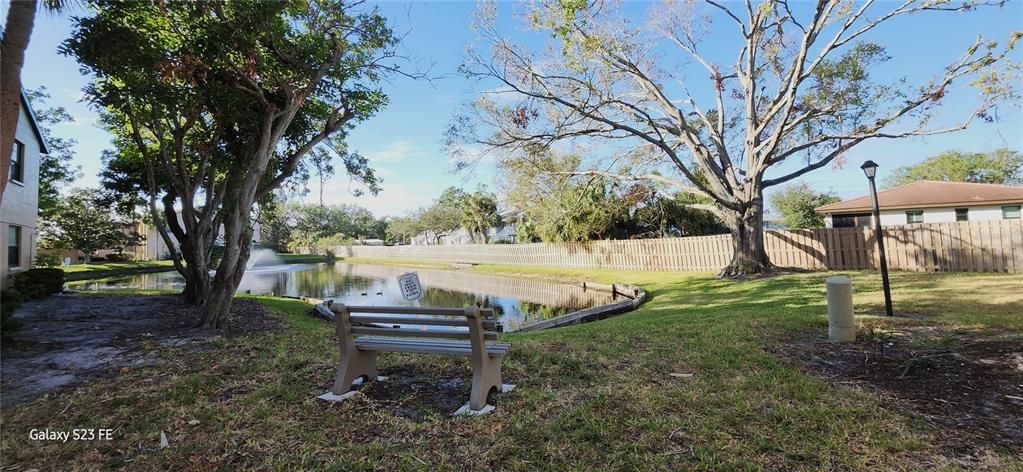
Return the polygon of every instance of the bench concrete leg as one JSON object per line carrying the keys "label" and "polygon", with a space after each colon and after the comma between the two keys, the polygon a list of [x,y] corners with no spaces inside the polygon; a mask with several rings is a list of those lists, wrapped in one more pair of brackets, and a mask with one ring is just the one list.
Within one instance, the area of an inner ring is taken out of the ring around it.
{"label": "bench concrete leg", "polygon": [[336,373],[335,381],[332,388],[332,393],[339,395],[343,394],[351,390],[352,382],[361,377],[365,376],[368,381],[372,381],[377,379],[378,374],[375,364],[378,352],[374,351],[360,351],[356,350],[344,356],[343,355]]}
{"label": "bench concrete leg", "polygon": [[495,388],[500,392],[503,386],[501,371],[501,364],[502,358],[492,358],[486,357],[481,361],[479,366],[474,365],[472,387],[470,398],[470,408],[477,411],[483,409],[486,405],[487,397],[491,389]]}

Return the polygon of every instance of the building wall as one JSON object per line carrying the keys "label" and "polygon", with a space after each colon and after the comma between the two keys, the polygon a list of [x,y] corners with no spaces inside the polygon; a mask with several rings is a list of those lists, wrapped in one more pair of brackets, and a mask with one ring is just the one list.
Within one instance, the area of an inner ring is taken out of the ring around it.
{"label": "building wall", "polygon": [[[471,235],[463,228],[457,229],[440,235],[439,242],[432,231],[419,234],[411,239],[411,245],[461,245],[473,243]],[[488,234],[490,243],[505,242],[515,242],[516,233],[514,225],[508,224],[495,228],[490,228]]]}
{"label": "building wall", "polygon": [[[21,105],[16,133],[16,140],[24,144],[25,149],[23,177],[21,182],[9,181],[0,203],[0,284],[7,285],[10,273],[29,269],[36,254],[38,202],[38,181],[40,162],[40,144],[32,128],[30,119],[24,106]],[[16,267],[8,267],[8,242],[9,229],[11,225],[21,226],[20,257],[20,265]]]}
{"label": "building wall", "polygon": [[[969,221],[1002,220],[1002,205],[989,205],[987,206],[967,206]],[[956,222],[955,208],[963,208],[962,206],[942,208],[923,208],[923,223]],[[882,226],[890,226],[907,224],[906,216],[907,208],[897,210],[881,210],[880,217]],[[825,218],[825,226],[829,228],[833,227],[832,215],[828,214]]]}

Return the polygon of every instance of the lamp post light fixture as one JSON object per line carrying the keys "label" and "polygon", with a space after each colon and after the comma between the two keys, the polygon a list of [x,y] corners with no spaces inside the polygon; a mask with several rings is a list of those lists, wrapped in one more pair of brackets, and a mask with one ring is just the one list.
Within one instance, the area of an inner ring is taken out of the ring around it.
{"label": "lamp post light fixture", "polygon": [[884,242],[883,230],[880,221],[880,213],[875,181],[876,173],[878,166],[875,162],[869,160],[860,165],[869,182],[873,213],[873,217],[878,250],[880,257],[880,265],[885,301],[885,311],[887,316],[893,316],[893,313],[887,263]]}

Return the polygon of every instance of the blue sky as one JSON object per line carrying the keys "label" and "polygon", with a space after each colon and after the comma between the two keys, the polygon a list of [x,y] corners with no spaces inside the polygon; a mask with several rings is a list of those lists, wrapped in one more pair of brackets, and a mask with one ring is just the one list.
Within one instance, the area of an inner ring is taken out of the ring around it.
{"label": "blue sky", "polygon": [[[455,174],[442,148],[443,132],[457,106],[493,84],[475,84],[457,73],[467,44],[480,41],[469,25],[475,4],[470,2],[442,2],[412,3],[386,2],[379,5],[398,32],[408,31],[402,51],[424,64],[432,64],[431,73],[445,76],[430,83],[397,77],[384,87],[390,98],[389,107],[354,131],[350,138],[351,148],[365,154],[384,181],[381,195],[353,197],[347,177],[340,174],[327,183],[324,194],[327,203],[357,203],[380,215],[397,215],[427,203],[448,186],[492,185],[493,169],[485,164],[472,176]],[[1002,10],[990,10],[967,14],[931,14],[900,21],[878,29],[872,38],[883,42],[894,59],[871,73],[876,77],[887,80],[905,76],[911,79],[929,78],[964,49],[980,33],[1003,41],[1009,31],[1023,29],[1023,2],[1013,2]],[[82,165],[83,176],[75,186],[96,186],[102,150],[109,146],[109,135],[95,124],[96,113],[78,99],[88,78],[81,75],[74,60],[57,54],[58,45],[70,34],[71,24],[69,17],[39,13],[22,77],[27,89],[45,85],[52,94],[51,105],[64,105],[78,122],[54,128],[55,133],[78,140],[76,164]],[[832,191],[845,198],[865,193],[866,184],[858,165],[868,158],[881,164],[881,178],[894,167],[910,164],[947,149],[986,151],[1001,147],[1023,150],[1023,112],[1018,108],[1002,106],[996,123],[977,123],[967,131],[945,136],[864,143],[847,154],[848,165],[841,169],[824,168],[803,177],[817,189]],[[974,91],[960,87],[947,92],[945,113],[937,120],[948,123],[972,110]],[[717,18],[707,39],[720,50],[721,62],[731,61],[735,50],[728,50],[727,38],[733,35],[732,26]],[[505,31],[536,45],[537,37],[522,30],[520,24],[511,17],[512,5],[504,2],[499,6]],[[626,9],[642,14],[651,4],[633,1]],[[316,201],[319,191],[318,182],[311,182],[307,201]],[[0,13],[6,15],[6,2]]]}

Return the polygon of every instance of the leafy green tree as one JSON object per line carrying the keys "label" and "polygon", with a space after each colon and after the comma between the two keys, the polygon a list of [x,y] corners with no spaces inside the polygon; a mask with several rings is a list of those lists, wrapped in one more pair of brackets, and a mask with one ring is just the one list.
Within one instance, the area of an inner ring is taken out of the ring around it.
{"label": "leafy green tree", "polygon": [[574,174],[581,164],[579,156],[544,151],[526,158],[504,160],[499,166],[501,186],[505,193],[505,199],[511,208],[521,213],[521,222],[517,228],[517,237],[524,242],[538,240],[549,242],[582,241],[614,237],[616,231],[624,228],[624,224],[628,219],[628,208],[635,200],[627,201],[616,195],[622,184],[600,176],[578,176]]}
{"label": "leafy green tree", "polygon": [[1023,156],[1017,151],[1003,148],[988,152],[969,152],[949,151],[930,157],[917,164],[896,168],[885,183],[885,187],[893,187],[924,180],[984,183],[1015,185],[1023,183]]}
{"label": "leafy green tree", "polygon": [[95,252],[105,249],[123,250],[124,246],[132,243],[131,236],[123,231],[125,224],[117,218],[103,202],[103,196],[97,189],[72,189],[41,222],[42,244],[48,248],[79,250],[84,254],[86,263],[91,262],[91,257]]}
{"label": "leafy green tree", "polygon": [[485,244],[489,242],[489,230],[501,225],[501,218],[498,212],[496,197],[491,193],[480,190],[464,199],[462,211],[462,225],[474,240]]}
{"label": "leafy green tree", "polygon": [[[1000,0],[911,0],[895,2],[852,2],[833,0],[810,2],[664,2],[639,15],[618,1],[531,1],[521,14],[524,25],[549,39],[544,43],[518,41],[507,21],[499,21],[497,2],[483,2],[473,23],[484,45],[469,49],[463,72],[491,91],[495,84],[508,91],[497,100],[485,92],[452,120],[448,143],[453,156],[470,164],[485,155],[500,160],[518,158],[532,147],[582,146],[593,151],[589,159],[599,165],[577,171],[629,181],[644,180],[672,187],[672,192],[695,193],[714,202],[701,208],[716,213],[733,235],[733,258],[718,275],[731,278],[771,270],[763,236],[764,189],[790,182],[820,168],[840,164],[850,150],[864,142],[961,131],[975,121],[992,120],[996,104],[1020,102],[1018,65],[1013,62],[1013,48],[1023,33],[1016,31],[999,32],[998,41],[978,36],[975,41],[932,62],[935,74],[923,73],[924,81],[884,80],[870,72],[892,58],[884,46],[892,25],[905,18],[953,12],[964,13],[1008,3]],[[963,106],[957,101],[957,115],[935,119],[947,90],[962,84],[977,88],[976,102]],[[732,37],[717,37],[709,44],[708,27]],[[644,158],[631,160],[622,149],[633,150]]]}
{"label": "leafy green tree", "polygon": [[[96,0],[89,3],[96,15],[75,20],[75,29],[61,50],[76,57],[93,79],[85,91],[91,102],[105,111],[104,123],[115,135],[119,159],[134,161],[122,168],[139,168],[142,181],[134,184],[145,193],[157,228],[171,249],[176,268],[186,277],[185,300],[203,306],[203,327],[226,328],[233,296],[245,270],[251,247],[253,206],[289,181],[317,147],[334,143],[386,105],[387,99],[377,85],[380,79],[400,71],[391,64],[398,41],[381,14],[359,2],[312,0],[302,2],[214,1],[129,2]],[[219,232],[225,244],[211,279],[212,245]],[[361,173],[365,160],[352,159]]]}
{"label": "leafy green tree", "polygon": [[260,224],[261,239],[263,243],[268,245],[278,252],[286,252],[289,248],[290,243],[292,239],[292,231],[286,216],[286,210],[285,205],[276,194],[271,194],[273,198],[268,198],[258,206],[257,219]]}
{"label": "leafy green tree", "polygon": [[719,217],[710,212],[696,207],[711,203],[704,197],[690,193],[676,193],[667,197],[651,188],[646,189],[648,196],[641,202],[641,206],[632,213],[632,222],[633,227],[627,237],[675,237],[723,234],[728,233],[728,228]]}
{"label": "leafy green tree", "polygon": [[47,107],[47,103],[51,97],[46,87],[42,86],[36,89],[28,91],[27,95],[35,113],[36,120],[46,140],[49,153],[40,156],[39,183],[39,195],[38,206],[40,216],[45,217],[55,210],[60,198],[59,190],[62,185],[71,183],[80,176],[80,166],[72,166],[71,162],[75,155],[74,146],[78,143],[74,139],[57,136],[51,129],[55,125],[74,122],[74,118],[67,111],[64,107]]}
{"label": "leafy green tree", "polygon": [[459,188],[449,187],[429,206],[420,211],[419,218],[420,225],[423,231],[432,233],[437,244],[441,237],[461,227],[463,216],[463,209],[468,198],[468,194]]}
{"label": "leafy green tree", "polygon": [[419,214],[415,212],[411,212],[405,216],[392,218],[388,222],[386,229],[386,240],[391,243],[408,244],[412,238],[426,231],[421,224]]}
{"label": "leafy green tree", "polygon": [[506,200],[512,208],[521,212],[522,217],[516,228],[517,239],[522,242],[544,241],[548,242],[611,239],[719,234],[726,229],[718,217],[702,208],[709,203],[707,199],[693,194],[678,193],[665,195],[661,188],[648,182],[636,182],[631,184],[596,173],[591,174],[581,171],[581,160],[578,156],[548,152],[540,152],[516,159],[505,159],[498,168]]}
{"label": "leafy green tree", "polygon": [[771,196],[771,202],[774,208],[781,216],[780,223],[789,228],[819,228],[824,226],[824,218],[815,212],[815,208],[840,201],[838,197],[830,193],[816,191],[807,183],[803,182],[796,184],[790,184],[775,193]]}

